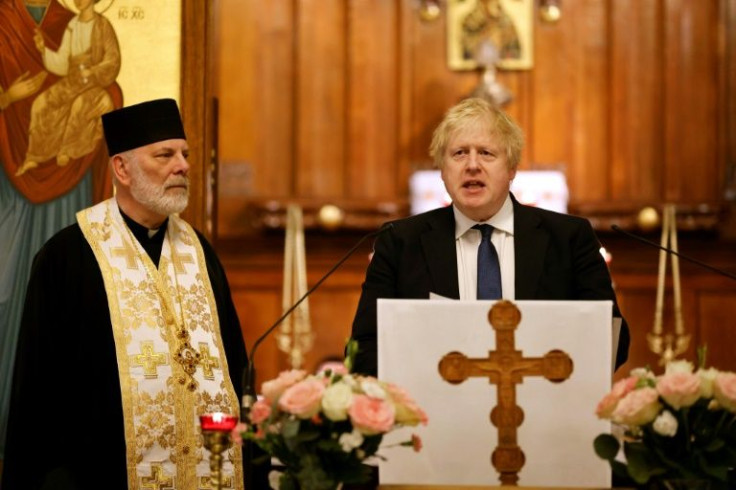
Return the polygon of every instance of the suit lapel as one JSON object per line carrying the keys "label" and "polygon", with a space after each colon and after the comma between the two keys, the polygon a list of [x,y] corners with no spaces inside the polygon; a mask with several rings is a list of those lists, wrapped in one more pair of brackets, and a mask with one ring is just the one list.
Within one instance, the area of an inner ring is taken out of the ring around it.
{"label": "suit lapel", "polygon": [[519,204],[514,198],[514,241],[515,263],[515,299],[534,299],[543,268],[544,260],[549,238],[547,233],[540,228],[541,219],[531,209]]}
{"label": "suit lapel", "polygon": [[459,299],[459,293],[456,250],[455,241],[455,226],[452,206],[448,206],[437,213],[432,214],[427,222],[428,228],[421,236],[422,249],[431,278],[434,293],[450,298]]}

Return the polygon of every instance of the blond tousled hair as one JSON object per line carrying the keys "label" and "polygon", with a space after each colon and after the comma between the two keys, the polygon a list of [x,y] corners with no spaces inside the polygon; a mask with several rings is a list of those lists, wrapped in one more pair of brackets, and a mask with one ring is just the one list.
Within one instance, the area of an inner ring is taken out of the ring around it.
{"label": "blond tousled hair", "polygon": [[436,168],[442,168],[446,149],[452,136],[458,131],[473,125],[484,125],[492,135],[500,138],[500,142],[506,151],[508,164],[510,169],[516,169],[520,162],[524,141],[523,132],[513,119],[500,109],[484,99],[480,98],[468,98],[455,105],[447,111],[443,119],[434,132],[429,149],[429,154],[433,159]]}

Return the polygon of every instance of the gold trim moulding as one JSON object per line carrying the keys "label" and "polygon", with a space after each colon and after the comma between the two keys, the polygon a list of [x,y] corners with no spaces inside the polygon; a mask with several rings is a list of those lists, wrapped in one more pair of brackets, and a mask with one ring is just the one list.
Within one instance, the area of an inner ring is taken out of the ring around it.
{"label": "gold trim moulding", "polygon": [[330,230],[349,230],[368,231],[376,229],[386,222],[404,217],[409,215],[409,205],[407,200],[364,201],[301,199],[252,201],[247,204],[246,211],[250,226],[255,229],[266,229],[277,230],[286,228],[288,206],[294,204],[301,206],[303,213],[303,224],[305,230],[319,229]]}
{"label": "gold trim moulding", "polygon": [[[647,231],[661,229],[661,213],[665,203],[633,203],[624,205],[620,204],[592,204],[570,203],[568,210],[570,214],[581,216],[589,219],[594,229],[598,231],[610,231],[612,225],[616,225],[625,230],[634,231]],[[716,231],[721,224],[725,223],[728,213],[727,205],[716,203],[698,203],[696,204],[677,204],[677,229],[683,231]],[[646,211],[656,210],[660,216],[653,221]]]}

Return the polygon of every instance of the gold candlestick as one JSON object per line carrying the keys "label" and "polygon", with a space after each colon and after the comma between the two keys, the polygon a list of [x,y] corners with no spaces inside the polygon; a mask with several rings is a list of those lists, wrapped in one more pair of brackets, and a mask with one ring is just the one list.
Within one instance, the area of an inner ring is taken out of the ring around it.
{"label": "gold candlestick", "polygon": [[204,441],[204,447],[210,451],[210,477],[212,485],[218,490],[222,490],[223,482],[222,468],[223,462],[223,453],[230,447],[231,443],[230,435],[238,420],[237,417],[221,412],[200,415],[200,420]]}
{"label": "gold candlestick", "polygon": [[[661,249],[659,259],[659,267],[654,325],[651,333],[647,335],[648,344],[651,351],[660,356],[660,364],[665,365],[688,350],[690,335],[685,333],[682,311],[679,263],[677,255],[671,254],[674,308],[674,333],[663,334],[662,324],[666,268],[666,252]],[[664,206],[661,240],[661,246],[665,248],[669,246],[676,254],[678,250],[675,205],[669,204]]]}

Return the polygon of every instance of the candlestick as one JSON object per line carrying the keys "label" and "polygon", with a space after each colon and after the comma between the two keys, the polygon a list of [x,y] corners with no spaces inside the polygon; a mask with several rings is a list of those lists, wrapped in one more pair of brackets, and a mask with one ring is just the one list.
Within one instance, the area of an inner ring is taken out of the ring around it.
{"label": "candlestick", "polygon": [[214,412],[200,415],[200,423],[202,430],[204,441],[204,445],[210,452],[210,474],[211,482],[217,490],[221,490],[223,482],[222,473],[223,454],[230,446],[230,434],[237,424],[238,418],[228,414],[220,412]]}
{"label": "candlestick", "polygon": [[[681,288],[679,264],[675,205],[669,204],[664,206],[661,240],[661,248],[659,258],[659,265],[654,324],[652,331],[647,337],[650,349],[656,354],[660,354],[660,364],[666,364],[687,350],[689,344],[690,336],[685,333],[682,312]],[[662,323],[666,269],[667,265],[665,249],[668,248],[675,252],[671,254],[674,309],[674,334],[670,333],[663,335]]]}

